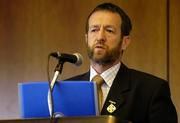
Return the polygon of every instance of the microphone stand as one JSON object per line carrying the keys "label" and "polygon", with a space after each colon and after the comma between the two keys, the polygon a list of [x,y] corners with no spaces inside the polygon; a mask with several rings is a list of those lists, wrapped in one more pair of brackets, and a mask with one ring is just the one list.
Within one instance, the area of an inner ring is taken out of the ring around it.
{"label": "microphone stand", "polygon": [[58,64],[56,66],[54,72],[55,70],[53,78],[50,84],[49,84],[48,99],[48,105],[51,118],[51,119],[54,118],[54,110],[53,95],[53,89],[55,84],[58,77],[62,72],[63,67],[64,63],[64,62],[59,60]]}

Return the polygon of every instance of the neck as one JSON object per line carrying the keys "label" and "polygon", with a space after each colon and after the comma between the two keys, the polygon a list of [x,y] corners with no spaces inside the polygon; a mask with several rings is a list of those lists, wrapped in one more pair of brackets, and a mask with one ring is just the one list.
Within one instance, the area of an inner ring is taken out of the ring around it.
{"label": "neck", "polygon": [[119,63],[119,60],[116,61],[112,63],[106,64],[99,64],[92,61],[91,60],[91,65],[95,71],[99,74],[103,73],[105,71],[115,65]]}

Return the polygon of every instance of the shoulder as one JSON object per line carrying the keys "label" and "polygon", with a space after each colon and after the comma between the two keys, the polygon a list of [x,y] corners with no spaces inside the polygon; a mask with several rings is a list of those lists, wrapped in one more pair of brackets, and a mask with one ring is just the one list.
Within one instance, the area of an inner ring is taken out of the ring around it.
{"label": "shoulder", "polygon": [[89,70],[88,72],[78,75],[74,76],[70,78],[66,79],[66,81],[71,81],[69,80],[73,81],[84,80],[89,80],[89,74],[90,76]]}
{"label": "shoulder", "polygon": [[142,90],[142,92],[149,93],[154,94],[152,93],[156,94],[160,91],[164,91],[168,93],[169,93],[170,90],[169,87],[168,81],[167,81],[163,79],[148,73],[143,72],[136,70],[132,69],[128,69],[131,81],[131,87],[135,87],[138,90]]}
{"label": "shoulder", "polygon": [[161,86],[166,86],[168,89],[168,82],[165,80],[161,78],[155,76],[151,74],[137,70],[129,68],[123,64],[122,64],[118,73],[118,76],[122,76],[117,78],[119,78],[119,80],[123,78],[123,80],[125,80],[127,81],[123,84],[128,83],[128,86],[132,88],[131,89],[135,90],[139,92],[148,92],[150,93],[158,91],[158,90],[163,87]]}
{"label": "shoulder", "polygon": [[149,73],[143,72],[138,70],[132,69],[127,67],[126,65],[122,64],[120,69],[121,73],[120,71],[119,74],[124,74],[124,76],[128,77],[132,81],[135,83],[140,83],[138,82],[143,83],[147,83],[145,84],[149,83],[156,84],[160,83],[158,84],[163,83],[167,83],[167,81],[159,77],[153,75]]}
{"label": "shoulder", "polygon": [[149,73],[144,72],[137,70],[133,69],[129,69],[130,73],[131,71],[131,76],[134,77],[142,79],[145,79],[159,81],[167,81],[161,78],[156,76]]}
{"label": "shoulder", "polygon": [[131,78],[135,81],[143,82],[147,84],[147,83],[154,84],[160,84],[167,83],[167,81],[161,78],[148,73],[132,69],[129,69],[130,78]]}

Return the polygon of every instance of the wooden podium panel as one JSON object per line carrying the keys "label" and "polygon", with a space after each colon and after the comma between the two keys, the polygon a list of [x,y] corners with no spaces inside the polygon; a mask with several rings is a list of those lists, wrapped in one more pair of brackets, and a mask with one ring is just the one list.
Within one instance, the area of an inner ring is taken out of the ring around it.
{"label": "wooden podium panel", "polygon": [[31,119],[14,119],[4,120],[0,120],[0,123],[130,123],[131,122],[125,121],[119,121],[116,117],[112,116],[109,116],[103,115],[101,116],[97,116],[81,117],[67,117],[57,118],[55,119],[51,122],[50,121],[50,119],[49,118],[45,118]]}

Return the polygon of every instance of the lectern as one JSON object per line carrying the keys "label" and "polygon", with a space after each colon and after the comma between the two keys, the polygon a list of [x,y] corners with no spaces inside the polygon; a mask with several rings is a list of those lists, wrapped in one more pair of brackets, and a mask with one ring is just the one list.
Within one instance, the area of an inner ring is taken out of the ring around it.
{"label": "lectern", "polygon": [[[113,116],[101,115],[103,116],[97,116],[81,117],[63,117],[54,119],[52,123],[131,123],[127,121],[121,121],[115,117]],[[46,118],[40,118],[36,119],[20,119],[4,120],[0,120],[0,123],[50,123],[50,119]]]}

